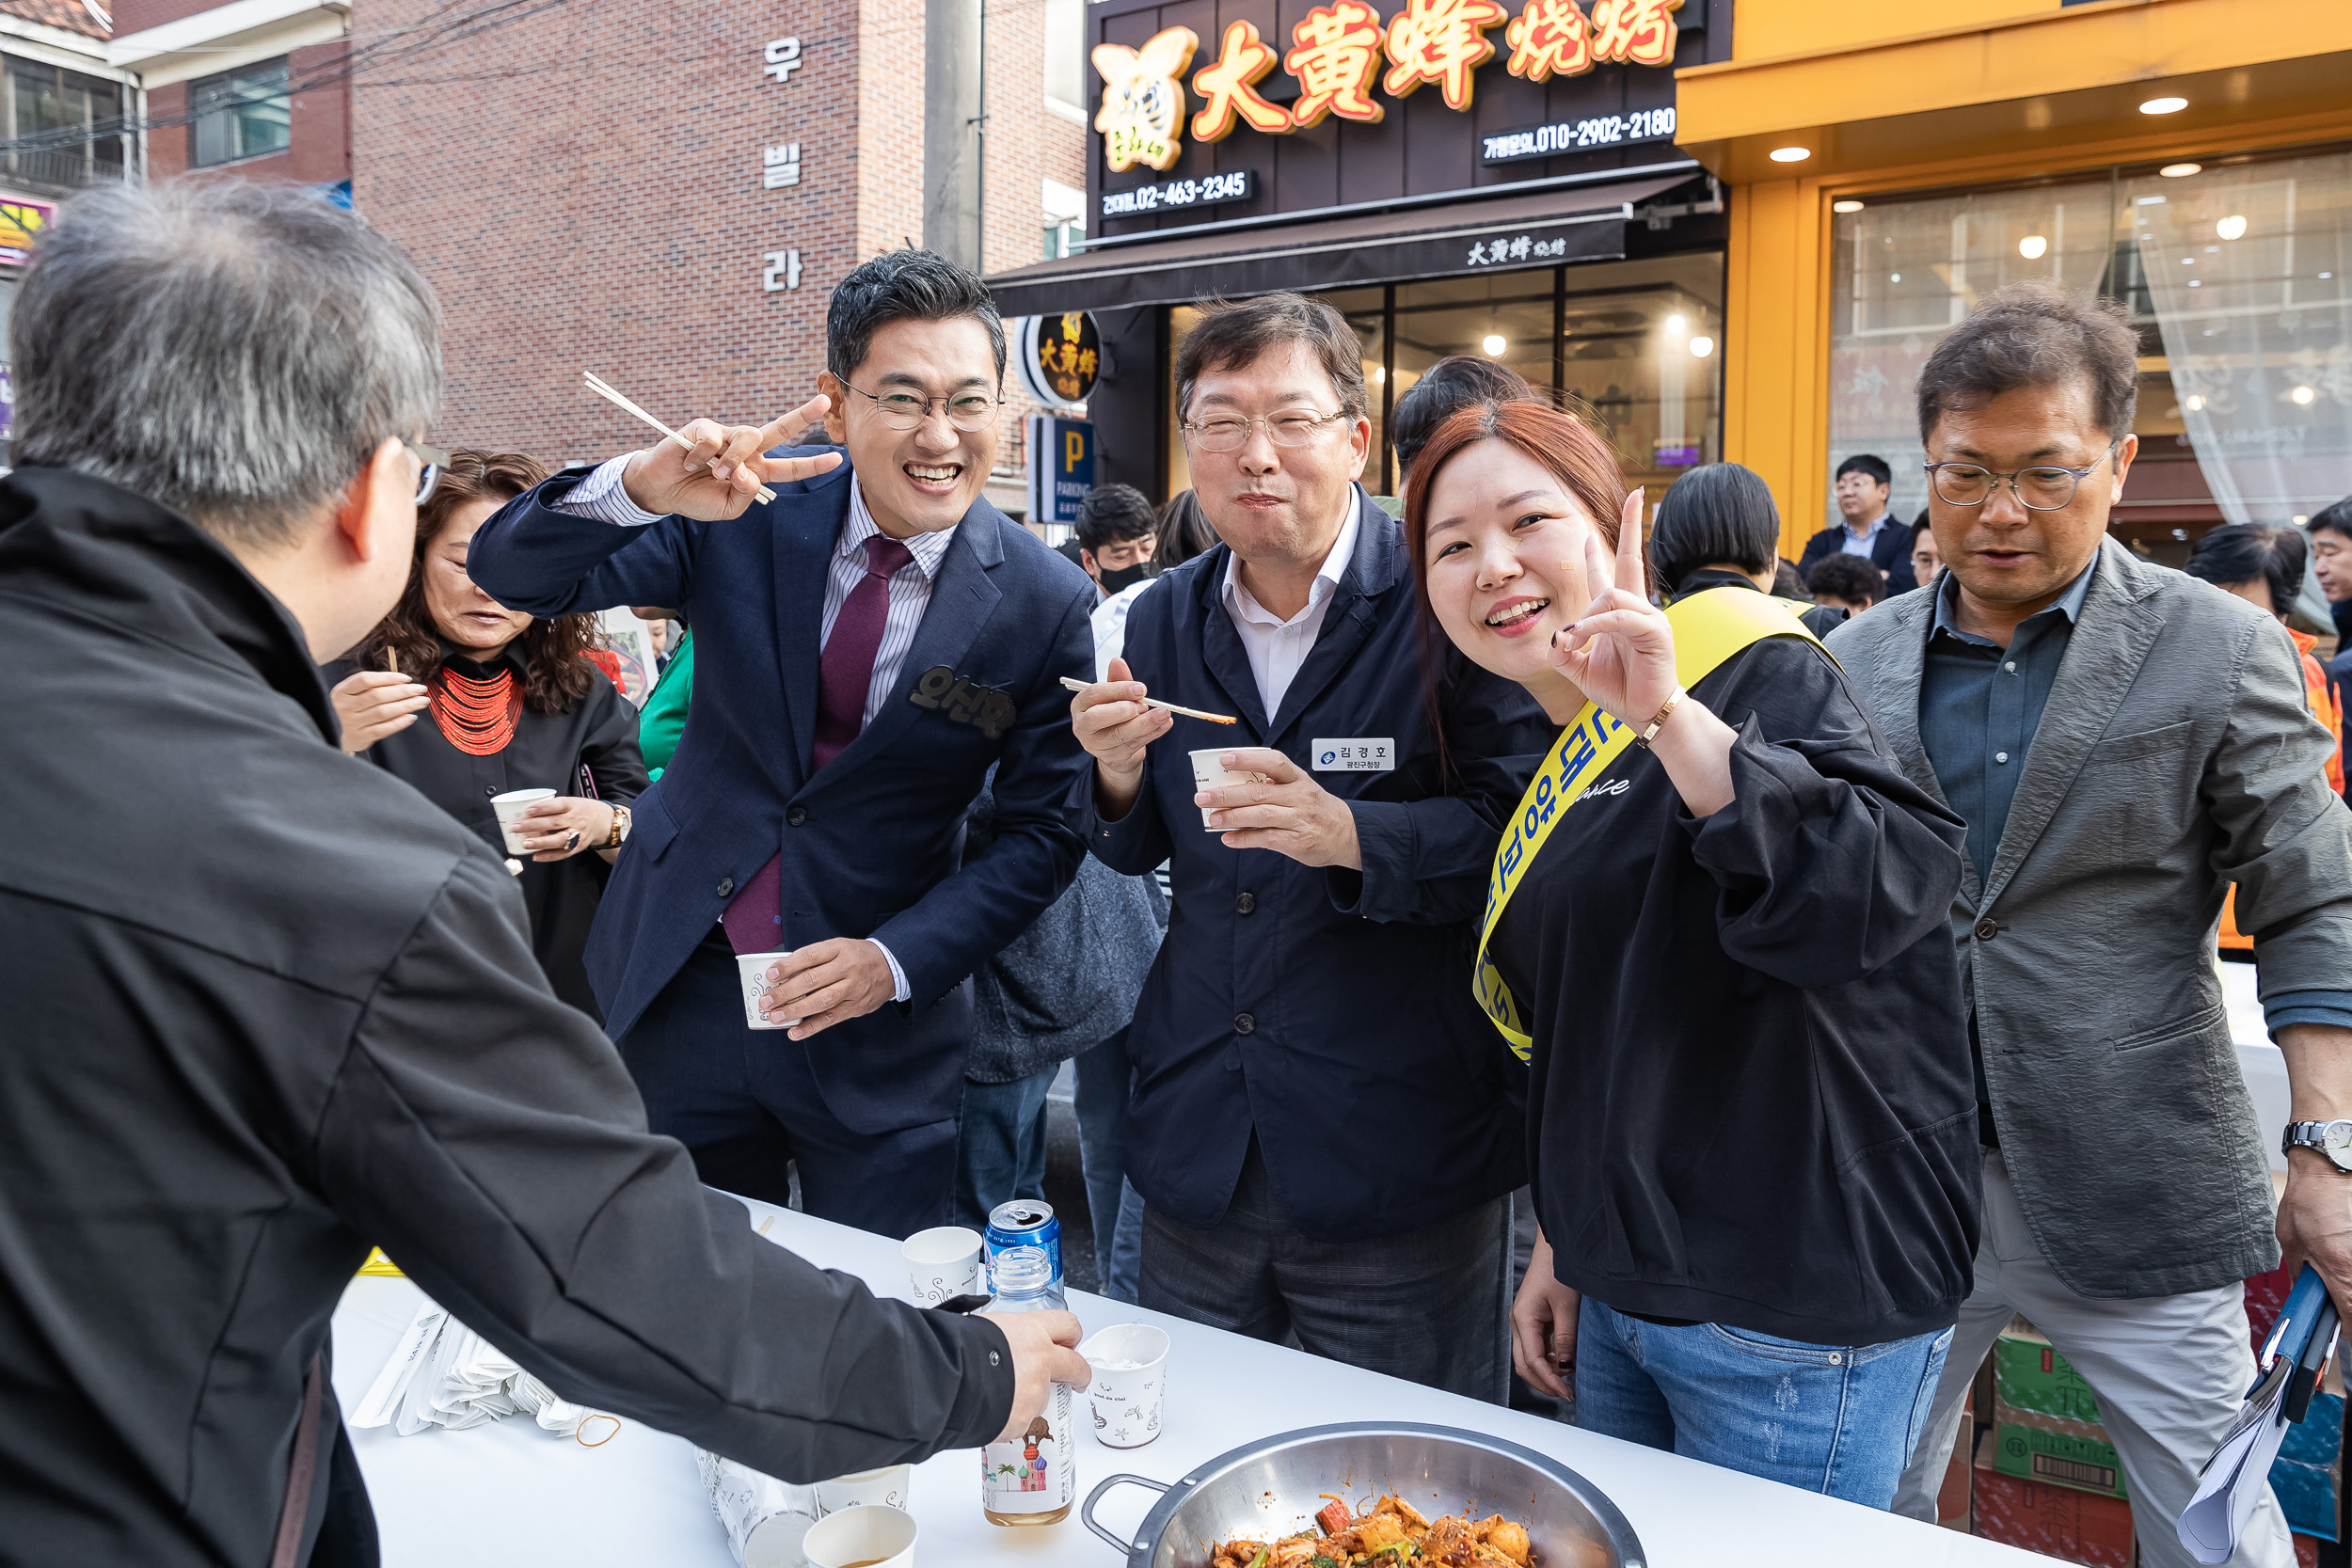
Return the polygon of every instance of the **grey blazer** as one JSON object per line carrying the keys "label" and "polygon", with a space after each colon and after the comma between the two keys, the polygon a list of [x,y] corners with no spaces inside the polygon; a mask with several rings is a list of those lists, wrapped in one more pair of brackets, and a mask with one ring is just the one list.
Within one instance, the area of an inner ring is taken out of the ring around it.
{"label": "grey blazer", "polygon": [[[2298,657],[2277,621],[2216,588],[2137,558],[2106,540],[2039,727],[1987,879],[1966,867],[1952,921],[2002,1148],[2030,1230],[2060,1280],[2089,1298],[2151,1297],[2224,1285],[2278,1265],[2266,1154],[2236,1061],[2213,956],[2226,883],[2236,882],[2238,927],[2254,932],[2261,994],[2352,990],[2352,816],[2324,778],[2332,737],[2308,712]],[[1834,631],[1827,640],[1908,775],[1944,799],[1920,740],[1918,703],[1934,594],[1902,594]]]}

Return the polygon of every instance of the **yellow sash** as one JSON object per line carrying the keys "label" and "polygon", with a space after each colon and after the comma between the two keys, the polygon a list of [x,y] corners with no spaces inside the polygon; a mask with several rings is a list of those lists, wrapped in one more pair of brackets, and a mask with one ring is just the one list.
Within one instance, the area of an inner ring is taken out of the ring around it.
{"label": "yellow sash", "polygon": [[[1488,953],[1494,928],[1521,879],[1560,819],[1631,742],[1635,733],[1589,702],[1565,729],[1505,826],[1493,864],[1473,971],[1473,996],[1522,1061],[1530,1059],[1533,1042],[1526,1019]],[[1664,611],[1675,634],[1677,682],[1690,689],[1743,649],[1769,637],[1795,637],[1821,646],[1798,617],[1808,606],[1731,587],[1693,594]]]}

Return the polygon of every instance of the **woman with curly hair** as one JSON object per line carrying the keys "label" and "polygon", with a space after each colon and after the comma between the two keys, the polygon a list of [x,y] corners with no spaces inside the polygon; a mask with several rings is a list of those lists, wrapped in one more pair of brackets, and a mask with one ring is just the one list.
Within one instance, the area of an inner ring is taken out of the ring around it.
{"label": "woman with curly hair", "polygon": [[532,806],[526,816],[530,857],[518,873],[538,958],[557,996],[600,1019],[581,958],[607,874],[629,829],[628,806],[648,784],[637,739],[637,715],[592,657],[599,648],[595,616],[585,613],[541,621],[499,605],[472,582],[466,568],[470,540],[491,514],[547,477],[543,466],[521,454],[455,451],[420,510],[414,558],[405,593],[393,610],[347,657],[326,667],[346,751],[394,773],[506,855],[492,800],[510,791],[551,787],[557,795]]}

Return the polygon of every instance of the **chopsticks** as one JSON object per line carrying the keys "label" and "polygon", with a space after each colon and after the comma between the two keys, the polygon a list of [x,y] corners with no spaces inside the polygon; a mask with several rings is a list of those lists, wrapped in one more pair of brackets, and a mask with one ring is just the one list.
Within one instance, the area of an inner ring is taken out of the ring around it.
{"label": "chopsticks", "polygon": [[[583,384],[589,390],[609,401],[660,433],[691,451],[692,444],[592,372],[582,371]],[[764,502],[773,502],[776,499],[773,491],[763,484],[755,493],[756,499]]]}
{"label": "chopsticks", "polygon": [[[1235,718],[1193,709],[1147,696],[1144,700],[1147,706],[1159,708],[1177,714],[1224,725],[1232,725],[1238,721]],[[1082,692],[1089,689],[1089,685],[1073,677],[1063,676],[1060,684],[1070,690]]]}

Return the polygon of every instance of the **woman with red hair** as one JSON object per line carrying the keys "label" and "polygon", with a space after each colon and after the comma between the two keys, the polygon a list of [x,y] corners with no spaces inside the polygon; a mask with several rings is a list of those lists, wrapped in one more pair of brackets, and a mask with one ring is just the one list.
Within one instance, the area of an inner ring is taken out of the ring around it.
{"label": "woman with red hair", "polygon": [[1435,431],[1406,486],[1406,525],[1429,633],[1533,692],[1562,735],[1502,835],[1474,969],[1479,1003],[1530,1064],[1530,1164],[1542,1236],[1512,1313],[1515,1364],[1531,1384],[1575,1401],[1579,1425],[1882,1509],[1888,1506],[1935,1387],[1978,1240],[1976,1104],[1948,911],[1960,884],[1963,825],[1906,780],[1829,657],[1788,607],[1756,594],[1695,594],[1663,612],[1650,603],[1635,494],[1604,442],[1574,417],[1534,404],[1465,408]]}

